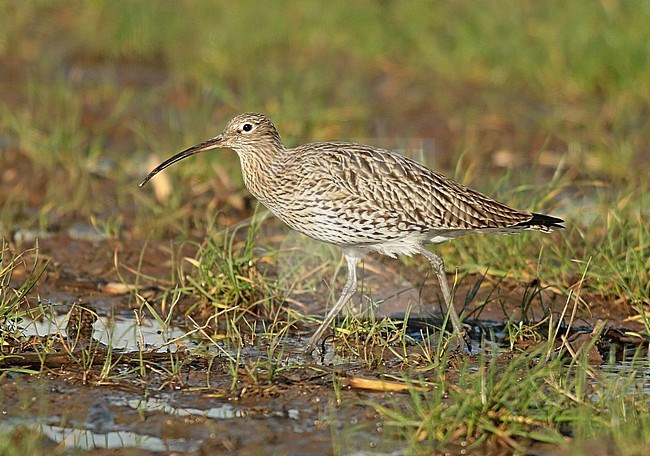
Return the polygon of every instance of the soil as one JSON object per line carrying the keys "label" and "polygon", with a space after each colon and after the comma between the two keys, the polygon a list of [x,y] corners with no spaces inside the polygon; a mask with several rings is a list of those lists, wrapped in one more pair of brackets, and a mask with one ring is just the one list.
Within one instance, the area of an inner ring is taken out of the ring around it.
{"label": "soil", "polygon": [[[404,444],[384,432],[381,416],[364,406],[339,408],[339,403],[360,403],[365,399],[395,401],[400,393],[356,389],[350,379],[374,379],[401,367],[391,366],[388,358],[379,369],[369,370],[357,361],[334,356],[321,359],[289,354],[303,368],[284,371],[271,381],[250,377],[243,368],[235,383],[226,362],[218,357],[201,357],[179,348],[174,355],[164,352],[145,359],[153,365],[143,377],[131,375],[104,376],[101,371],[103,359],[84,370],[64,357],[2,363],[5,367],[37,369],[39,376],[7,371],[0,385],[3,418],[16,426],[38,423],[54,449],[61,443],[108,454],[115,448],[132,447],[146,453],[190,452],[204,454],[330,454],[335,448],[362,451],[396,451]],[[150,241],[144,248],[142,241],[74,239],[67,234],[56,233],[39,241],[38,264],[48,262],[47,269],[24,303],[33,308],[53,306],[55,313],[64,314],[75,304],[91,307],[101,316],[134,319],[134,310],[141,307],[130,293],[115,294],[111,284],[135,283],[139,267],[141,289],[146,291],[153,304],[170,283],[169,242]],[[558,316],[566,302],[566,296],[535,283],[524,283],[469,276],[464,278],[457,291],[457,302],[469,301],[467,308],[492,296],[480,312],[468,318],[476,332],[504,321],[504,315],[520,320],[522,296],[532,289],[540,290],[528,316],[537,319],[551,311]],[[422,280],[420,268],[374,257],[368,259],[365,285],[375,297],[387,297],[377,313],[400,318],[409,302],[437,303],[438,286],[433,279]],[[576,327],[584,325],[586,332],[601,319],[607,321],[607,328],[641,330],[640,323],[626,320],[634,312],[623,305],[582,296],[587,305],[578,306]],[[288,352],[296,350],[314,328],[297,327],[289,333]],[[323,311],[320,296],[305,294],[296,300],[304,304],[300,310],[315,314]],[[37,253],[32,252],[23,257],[24,267],[14,271],[14,283],[25,279]],[[138,365],[125,355],[113,369],[113,375]],[[427,318],[426,308],[415,305],[412,315],[415,328],[418,317]],[[170,356],[181,366],[176,376],[164,372],[171,367]],[[409,279],[418,285],[414,292],[395,294],[409,286]],[[196,250],[188,244],[180,245],[183,254],[191,256]],[[96,408],[105,413],[104,421],[91,419]],[[338,398],[333,392],[333,384],[342,385]],[[250,359],[258,359],[259,352],[249,350]],[[351,427],[363,424],[363,430],[345,431]],[[180,314],[175,324],[184,325]],[[613,337],[624,337],[622,331]]]}

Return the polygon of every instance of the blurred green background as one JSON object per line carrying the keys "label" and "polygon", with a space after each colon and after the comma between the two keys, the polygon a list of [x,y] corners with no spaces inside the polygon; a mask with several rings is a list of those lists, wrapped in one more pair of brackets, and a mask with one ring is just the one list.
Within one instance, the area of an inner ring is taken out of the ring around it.
{"label": "blurred green background", "polygon": [[[234,152],[211,153],[170,168],[172,195],[156,199],[150,190],[136,188],[141,178],[161,159],[220,132],[229,117],[244,111],[262,111],[272,118],[288,146],[309,140],[352,139],[388,146],[396,139],[423,139],[422,159],[430,166],[519,207],[550,212],[568,219],[567,246],[547,246],[561,264],[561,273],[568,287],[590,257],[601,269],[599,284],[636,302],[648,300],[648,181],[650,166],[650,2],[609,0],[464,2],[374,1],[278,1],[268,5],[253,1],[38,1],[0,2],[0,232],[7,238],[26,228],[51,231],[83,219],[114,236],[200,236],[215,210],[249,213],[252,204],[242,184]],[[491,250],[474,240],[459,244],[461,258],[491,259]]]}

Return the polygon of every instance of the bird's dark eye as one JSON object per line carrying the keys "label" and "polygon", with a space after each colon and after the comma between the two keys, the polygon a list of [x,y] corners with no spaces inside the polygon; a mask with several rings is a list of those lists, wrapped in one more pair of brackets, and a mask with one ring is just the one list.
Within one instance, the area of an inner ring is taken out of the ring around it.
{"label": "bird's dark eye", "polygon": [[246,123],[242,125],[242,130],[246,132],[250,132],[253,128],[253,125],[250,123]]}

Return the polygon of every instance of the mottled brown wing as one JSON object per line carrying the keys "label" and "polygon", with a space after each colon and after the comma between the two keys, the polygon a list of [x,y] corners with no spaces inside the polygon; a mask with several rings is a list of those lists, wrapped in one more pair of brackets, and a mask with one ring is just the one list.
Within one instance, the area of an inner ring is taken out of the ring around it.
{"label": "mottled brown wing", "polygon": [[532,213],[516,210],[430,170],[417,162],[386,150],[345,143],[319,143],[308,145],[313,152],[304,158],[315,163],[312,172],[321,175],[320,179],[327,181],[331,200],[341,204],[339,211],[344,210],[361,219],[379,220],[390,230],[425,232],[438,229],[472,229],[508,227],[531,220]]}

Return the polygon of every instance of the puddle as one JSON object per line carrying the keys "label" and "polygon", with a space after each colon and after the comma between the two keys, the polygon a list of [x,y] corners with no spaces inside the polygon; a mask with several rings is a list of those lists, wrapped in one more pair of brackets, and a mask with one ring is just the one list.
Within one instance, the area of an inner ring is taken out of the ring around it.
{"label": "puddle", "polygon": [[[94,324],[93,338],[107,345],[127,353],[136,352],[141,348],[156,351],[174,352],[178,349],[176,343],[168,343],[172,341],[179,341],[189,342],[185,336],[186,332],[178,328],[170,326],[163,329],[155,319],[149,318],[144,319],[137,325],[134,319],[117,316],[111,318],[100,316]],[[67,314],[56,314],[50,317],[37,320],[27,320],[23,327],[25,336],[41,336],[59,333],[65,336],[65,329],[67,322]]]}
{"label": "puddle", "polygon": [[[205,409],[201,409],[185,407],[178,408],[169,404],[170,403],[162,398],[150,398],[145,400],[135,399],[126,401],[122,404],[116,401],[115,405],[123,405],[135,410],[143,412],[160,412],[166,414],[180,416],[199,416],[216,419],[229,419],[243,417],[246,413],[230,404],[223,404]],[[297,419],[298,412],[294,409],[294,415]]]}
{"label": "puddle", "polygon": [[627,393],[632,393],[636,394],[641,393],[646,394],[650,394],[650,361],[646,358],[645,360],[627,361],[611,364],[606,364],[601,366],[601,371],[604,377],[618,380],[620,384],[627,387]]}
{"label": "puddle", "polygon": [[164,439],[128,431],[114,431],[98,434],[86,429],[69,428],[47,425],[42,425],[37,428],[54,442],[63,444],[68,448],[87,450],[100,448],[109,449],[139,448],[151,451],[177,451],[181,452],[196,451],[201,443],[184,439]]}

